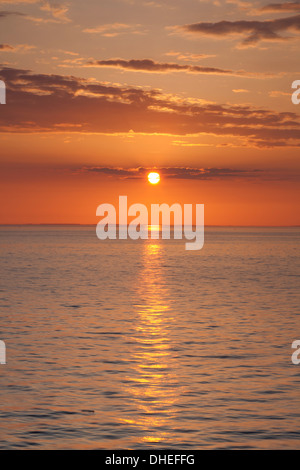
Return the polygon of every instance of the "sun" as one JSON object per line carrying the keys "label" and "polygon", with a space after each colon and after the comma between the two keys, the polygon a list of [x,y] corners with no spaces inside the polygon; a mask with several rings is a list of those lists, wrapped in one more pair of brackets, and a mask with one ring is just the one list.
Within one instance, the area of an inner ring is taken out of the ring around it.
{"label": "sun", "polygon": [[160,177],[159,173],[153,172],[152,172],[148,174],[148,179],[149,183],[152,183],[150,184],[155,185],[159,183],[160,181]]}

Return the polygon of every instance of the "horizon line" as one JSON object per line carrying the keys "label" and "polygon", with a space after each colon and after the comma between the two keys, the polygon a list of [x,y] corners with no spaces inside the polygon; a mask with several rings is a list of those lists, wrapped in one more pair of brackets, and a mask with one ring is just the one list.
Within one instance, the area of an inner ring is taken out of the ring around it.
{"label": "horizon line", "polygon": [[[90,224],[70,223],[19,223],[21,224],[13,223],[0,224],[0,227],[11,226],[40,226],[67,226],[90,227],[96,227],[98,223],[94,224]],[[224,227],[231,228],[229,227],[236,228],[291,228],[300,228],[300,224],[290,225],[251,225],[253,224],[247,225],[224,225],[212,224],[210,225],[205,225],[205,227]],[[177,227],[173,225],[167,226],[171,228]],[[119,227],[120,225],[116,223],[116,227]],[[151,227],[151,224],[147,225]],[[129,227],[129,224],[126,226]],[[193,227],[197,225],[193,225]]]}

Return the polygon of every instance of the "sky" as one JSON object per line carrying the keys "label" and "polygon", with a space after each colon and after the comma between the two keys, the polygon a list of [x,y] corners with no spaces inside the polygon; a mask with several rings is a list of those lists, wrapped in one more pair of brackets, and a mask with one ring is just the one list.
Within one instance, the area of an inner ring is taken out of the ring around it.
{"label": "sky", "polygon": [[[129,203],[180,203],[205,204],[205,225],[264,225],[277,226],[300,225],[299,207],[300,195],[299,186],[300,106],[292,103],[292,82],[300,80],[299,59],[300,33],[300,2],[280,2],[232,0],[201,1],[197,0],[97,0],[62,2],[27,0],[0,0],[0,79],[6,84],[6,105],[0,105],[0,224],[66,223],[93,224],[97,222],[96,209],[102,203],[118,204],[119,195],[127,195]],[[147,182],[146,173],[154,170],[161,174],[161,183],[154,187]]]}

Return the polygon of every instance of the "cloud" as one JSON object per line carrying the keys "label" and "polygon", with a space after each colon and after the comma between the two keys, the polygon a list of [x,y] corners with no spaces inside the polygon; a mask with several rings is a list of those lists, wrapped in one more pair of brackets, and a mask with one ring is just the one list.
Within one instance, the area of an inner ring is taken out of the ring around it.
{"label": "cloud", "polygon": [[58,21],[64,23],[65,23],[72,21],[66,16],[69,9],[68,5],[62,4],[50,4],[49,2],[45,2],[40,6],[40,10],[48,12]]}
{"label": "cloud", "polygon": [[245,37],[241,44],[242,47],[254,46],[262,41],[284,41],[292,38],[279,34],[281,33],[286,33],[291,31],[295,33],[300,33],[300,15],[290,17],[263,21],[249,20],[227,21],[222,21],[214,23],[210,23],[204,22],[173,27],[174,31],[179,31],[190,34],[219,38],[223,40],[224,36],[237,35],[244,35]]}
{"label": "cloud", "polygon": [[164,55],[172,57],[175,57],[179,60],[190,61],[197,61],[202,60],[208,58],[216,57],[216,55],[204,54],[197,54],[186,52],[181,52],[171,51],[164,54]]}
{"label": "cloud", "polygon": [[185,141],[179,140],[174,140],[172,143],[172,145],[180,147],[191,147],[195,148],[196,147],[210,147],[214,146],[213,144],[203,143],[198,143]]}
{"label": "cloud", "polygon": [[300,11],[300,2],[286,2],[282,3],[274,3],[266,5],[258,10],[261,12],[287,12]]}
{"label": "cloud", "polygon": [[248,74],[244,71],[234,71],[230,70],[204,66],[188,65],[186,64],[182,65],[175,63],[162,63],[156,62],[151,59],[134,59],[130,60],[118,59],[109,59],[107,60],[96,60],[87,62],[86,66],[93,67],[105,67],[120,68],[126,70],[138,72],[157,73],[184,72],[191,73],[220,75],[243,76],[258,76],[258,74]]}
{"label": "cloud", "polygon": [[[145,180],[148,173],[154,170],[158,172],[163,179],[188,180],[196,180],[200,181],[209,180],[248,180],[252,179],[259,180],[269,180],[273,181],[286,179],[287,180],[299,180],[299,173],[292,174],[287,172],[283,175],[282,171],[254,169],[245,169],[221,167],[210,167],[206,168],[200,167],[196,168],[186,167],[151,167],[147,168],[143,167],[131,168],[86,166],[81,168],[75,169],[75,172],[84,173],[92,173],[110,178],[122,180]],[[261,148],[264,148],[264,142],[261,142]]]}
{"label": "cloud", "polygon": [[0,19],[3,18],[9,17],[12,16],[27,16],[23,14],[23,13],[11,11],[0,11]]}
{"label": "cloud", "polygon": [[122,23],[112,23],[110,24],[105,24],[92,28],[87,28],[83,30],[83,32],[93,34],[98,34],[104,37],[115,37],[126,34],[144,34],[146,31],[141,29],[141,25],[134,25]]}
{"label": "cloud", "polygon": [[0,4],[27,4],[40,3],[40,0],[0,0]]}
{"label": "cloud", "polygon": [[15,48],[7,44],[0,44],[0,50],[5,51],[13,51],[14,49]]}
{"label": "cloud", "polygon": [[4,44],[0,44],[0,50],[3,52],[27,52],[31,50],[36,48],[36,46],[29,45],[25,44],[21,44],[13,46],[12,45]]}
{"label": "cloud", "polygon": [[249,93],[249,90],[243,89],[233,89],[232,91],[235,93]]}
{"label": "cloud", "polygon": [[132,6],[136,5],[148,8],[165,8],[174,10],[178,7],[174,4],[174,0],[167,1],[165,0],[156,1],[150,0],[142,1],[144,0],[120,0],[127,4]]}
{"label": "cloud", "polygon": [[18,4],[22,3],[27,4],[40,3],[40,0],[0,0],[0,4]]}
{"label": "cloud", "polygon": [[52,132],[58,133],[71,132],[111,134],[131,133],[132,137],[136,134],[183,136],[199,136],[203,135],[222,136],[232,140],[233,137],[242,141],[244,146],[254,147],[256,142],[266,142],[270,147],[279,145],[286,146],[300,145],[300,115],[295,112],[279,112],[247,105],[218,104],[202,102],[194,102],[176,95],[167,95],[159,90],[108,84],[72,76],[45,74],[35,74],[30,71],[6,67],[0,68],[0,77],[7,85],[7,104],[0,116],[0,132],[27,133]]}
{"label": "cloud", "polygon": [[270,91],[269,94],[270,97],[275,98],[285,96],[283,97],[289,96],[290,98],[290,93],[281,91],[274,90],[276,91]]}
{"label": "cloud", "polygon": [[[197,180],[220,179],[245,178],[251,178],[256,177],[262,171],[257,169],[251,170],[245,170],[226,168],[200,168],[178,167],[158,167],[154,171],[158,171],[163,178],[168,179]],[[154,170],[153,168],[145,168],[141,167],[128,169],[124,168],[102,167],[84,167],[78,171],[96,173],[120,179],[144,179],[149,172]]]}
{"label": "cloud", "polygon": [[252,3],[247,1],[239,0],[226,0],[227,5],[228,4],[232,4],[235,5],[241,10],[247,10],[253,6],[253,1]]}
{"label": "cloud", "polygon": [[44,18],[32,16],[23,13],[10,11],[0,11],[0,19],[11,16],[22,16],[26,19],[33,22],[38,23],[36,24],[43,23],[66,23],[71,21],[66,15],[69,9],[69,6],[65,4],[52,3],[45,1],[25,1],[27,0],[22,1],[20,0],[16,2],[5,2],[0,0],[0,3],[7,3],[11,4],[16,3],[37,3],[40,9],[41,10],[46,12],[50,14],[52,18]]}

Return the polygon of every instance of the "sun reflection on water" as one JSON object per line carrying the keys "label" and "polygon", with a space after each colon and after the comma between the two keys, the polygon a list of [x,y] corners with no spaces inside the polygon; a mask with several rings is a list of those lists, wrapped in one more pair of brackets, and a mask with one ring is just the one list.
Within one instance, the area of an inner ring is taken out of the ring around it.
{"label": "sun reflection on water", "polygon": [[126,394],[132,397],[137,408],[136,413],[129,417],[125,417],[122,421],[139,428],[141,443],[160,443],[174,442],[173,424],[177,411],[176,405],[179,391],[176,373],[176,366],[168,329],[172,328],[173,319],[168,300],[168,291],[163,279],[162,266],[164,258],[164,247],[159,242],[149,241],[144,244],[143,253],[143,268],[137,283],[137,297],[141,301],[136,307],[138,320],[135,326],[134,343],[131,359],[135,365],[134,373],[128,379]]}

